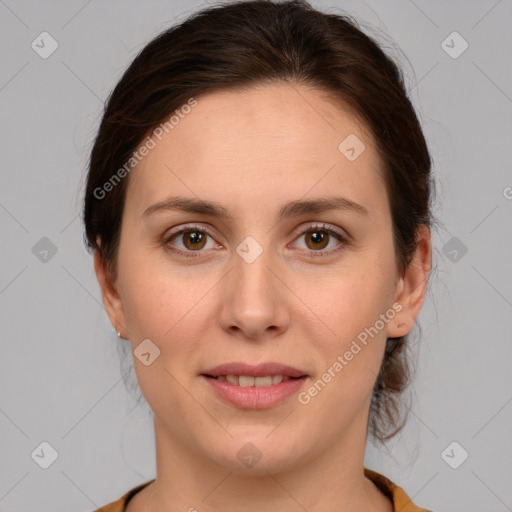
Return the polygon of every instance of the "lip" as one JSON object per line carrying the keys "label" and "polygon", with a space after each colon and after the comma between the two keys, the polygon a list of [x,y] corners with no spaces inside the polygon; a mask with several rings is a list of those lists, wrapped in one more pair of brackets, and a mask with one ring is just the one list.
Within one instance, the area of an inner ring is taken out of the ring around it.
{"label": "lip", "polygon": [[306,372],[300,370],[292,367],[275,362],[265,362],[254,366],[241,362],[232,362],[219,365],[204,372],[202,375],[217,377],[223,375],[241,375],[257,377],[272,375],[281,375],[296,378],[307,376]]}
{"label": "lip", "polygon": [[[219,397],[234,406],[247,409],[261,409],[273,407],[299,390],[309,376],[302,370],[275,362],[264,362],[255,366],[240,362],[232,362],[216,366],[204,372],[201,376]],[[237,386],[225,381],[220,381],[214,378],[223,375],[240,375],[256,377],[271,375],[280,375],[289,377],[292,379],[266,387],[249,387]]]}
{"label": "lip", "polygon": [[219,397],[230,404],[242,409],[263,409],[273,407],[293,394],[299,391],[308,377],[304,375],[300,377],[281,382],[281,383],[265,387],[244,387],[231,384],[226,381],[220,381],[212,377],[203,374],[201,376]]}

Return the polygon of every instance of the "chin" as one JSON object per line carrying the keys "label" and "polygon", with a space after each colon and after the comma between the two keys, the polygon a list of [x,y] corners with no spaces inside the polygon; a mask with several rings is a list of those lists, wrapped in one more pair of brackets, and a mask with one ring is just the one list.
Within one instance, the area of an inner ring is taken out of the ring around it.
{"label": "chin", "polygon": [[[229,446],[224,446],[225,450],[221,453],[210,454],[215,463],[236,474],[256,476],[263,476],[269,473],[274,474],[285,472],[300,462],[301,455],[293,445],[295,443],[286,443],[281,439],[276,438],[271,441],[267,438],[268,430],[262,436],[236,436],[229,442]],[[218,448],[223,448],[220,444]]]}

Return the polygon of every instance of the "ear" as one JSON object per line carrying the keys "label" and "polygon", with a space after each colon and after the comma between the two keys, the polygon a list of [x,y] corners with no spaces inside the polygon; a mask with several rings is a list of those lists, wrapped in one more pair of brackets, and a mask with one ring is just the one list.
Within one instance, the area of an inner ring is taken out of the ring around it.
{"label": "ear", "polygon": [[[426,293],[429,274],[431,269],[431,235],[430,230],[426,225],[422,225],[418,228],[417,235],[417,248],[410,264],[403,275],[398,279],[395,296],[396,309],[397,313],[393,319],[387,325],[387,337],[391,338],[404,336],[411,331],[423,305]],[[401,309],[397,308],[400,304]]]}
{"label": "ear", "polygon": [[111,324],[115,330],[120,332],[122,338],[129,339],[129,333],[127,332],[125,318],[122,302],[117,290],[116,286],[98,250],[94,250],[94,268],[101,291],[104,305]]}

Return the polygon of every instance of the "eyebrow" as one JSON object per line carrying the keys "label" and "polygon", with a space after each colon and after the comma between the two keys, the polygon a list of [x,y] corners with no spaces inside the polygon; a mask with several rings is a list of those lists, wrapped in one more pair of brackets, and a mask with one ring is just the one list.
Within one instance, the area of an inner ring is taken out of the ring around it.
{"label": "eyebrow", "polygon": [[[331,210],[341,210],[350,211],[365,215],[369,214],[367,208],[346,198],[338,196],[332,196],[309,200],[296,200],[288,202],[281,206],[277,216],[279,221],[285,218],[296,217],[305,214],[318,213]],[[156,212],[176,211],[199,214],[211,216],[226,220],[232,217],[228,209],[227,209],[218,202],[177,196],[171,196],[165,200],[154,204],[148,207],[142,214],[143,217],[148,216]]]}

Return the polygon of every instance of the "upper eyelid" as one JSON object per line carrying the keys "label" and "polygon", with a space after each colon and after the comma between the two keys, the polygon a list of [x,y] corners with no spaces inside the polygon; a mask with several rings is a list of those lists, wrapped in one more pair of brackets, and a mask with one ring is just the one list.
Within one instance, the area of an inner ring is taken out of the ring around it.
{"label": "upper eyelid", "polygon": [[[295,236],[302,236],[307,232],[316,229],[330,231],[332,231],[340,237],[342,241],[347,242],[351,237],[345,230],[327,222],[321,221],[310,221],[309,225],[298,227],[293,232]],[[206,227],[203,225],[191,223],[192,224],[186,224],[173,230],[168,234],[164,234],[164,239],[168,241],[173,237],[195,229],[204,232],[211,237],[215,238],[214,232],[210,227]]]}

